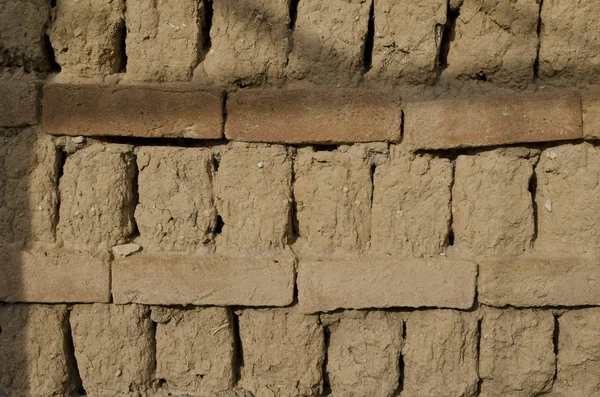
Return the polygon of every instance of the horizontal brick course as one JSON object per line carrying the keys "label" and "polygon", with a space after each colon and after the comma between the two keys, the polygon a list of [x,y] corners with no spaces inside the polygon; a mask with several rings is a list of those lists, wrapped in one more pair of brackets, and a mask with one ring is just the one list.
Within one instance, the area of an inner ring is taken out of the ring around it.
{"label": "horizontal brick course", "polygon": [[582,121],[581,98],[576,94],[543,93],[505,97],[487,97],[468,99],[456,99],[409,103],[405,107],[405,142],[413,149],[441,149],[488,146],[518,143],[568,140],[582,138]]}
{"label": "horizontal brick course", "polygon": [[315,90],[255,90],[232,93],[227,101],[227,120],[224,133],[228,139],[253,142],[282,143],[341,143],[383,141],[396,141],[400,139],[401,111],[393,100],[381,93],[352,90],[321,91]]}
{"label": "horizontal brick course", "polygon": [[177,255],[156,255],[142,254],[117,260],[112,264],[112,281],[114,302],[118,304],[133,303],[171,305],[183,305],[188,304],[203,305],[284,306],[291,304],[293,299],[295,259],[287,253],[274,257],[261,257],[231,258],[214,255],[201,256]]}
{"label": "horizontal brick course", "polygon": [[373,257],[350,260],[313,261],[299,261],[298,284],[300,311],[307,313],[329,311],[342,308],[349,309],[403,307],[436,307],[466,309],[471,308],[474,302],[477,267],[474,263],[458,260],[451,260],[435,258],[417,259],[395,259]]}
{"label": "horizontal brick course", "polygon": [[180,90],[175,88],[130,86],[74,85],[49,84],[44,87],[43,112],[43,131],[51,135],[117,136],[129,136],[155,138],[164,137],[206,139],[218,139],[222,137],[222,100],[219,94],[196,90]]}
{"label": "horizontal brick course", "polygon": [[0,127],[8,127],[32,125],[37,123],[38,115],[38,108],[39,90],[35,83],[28,81],[19,80],[12,78],[3,77],[0,81]]}

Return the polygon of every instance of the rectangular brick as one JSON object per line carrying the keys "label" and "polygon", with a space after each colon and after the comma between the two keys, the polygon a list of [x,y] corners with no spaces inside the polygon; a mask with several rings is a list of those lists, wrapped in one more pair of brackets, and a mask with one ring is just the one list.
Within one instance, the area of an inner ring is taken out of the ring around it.
{"label": "rectangular brick", "polygon": [[56,250],[22,251],[5,251],[0,254],[0,301],[19,302],[66,303],[77,302],[108,302],[110,298],[110,269],[107,255],[92,255],[58,249]]}
{"label": "rectangular brick", "polygon": [[187,90],[175,88],[140,87],[121,85],[112,86],[92,85],[72,85],[50,84],[44,87],[43,111],[42,118],[44,132],[54,135],[115,136],[129,136],[155,138],[160,137],[194,138],[199,139],[218,139],[222,137],[222,102],[220,94],[197,90]]}
{"label": "rectangular brick", "polygon": [[200,256],[178,255],[154,255],[142,254],[117,260],[112,265],[112,281],[114,302],[118,304],[133,303],[168,305],[186,304],[203,305],[284,306],[292,304],[294,291],[295,259],[287,253],[276,257],[248,257],[230,258],[214,255]]}
{"label": "rectangular brick", "polygon": [[227,122],[225,128],[225,134],[228,139],[255,142],[284,143],[344,143],[382,141],[395,141],[400,140],[401,112],[396,103],[381,93],[352,90],[321,91],[317,90],[250,90],[233,93],[227,102]]}
{"label": "rectangular brick", "polygon": [[474,302],[477,265],[470,262],[437,258],[397,260],[387,258],[368,257],[352,260],[310,261],[300,261],[298,275],[299,304],[302,311],[308,313],[333,310],[342,308],[347,309],[406,307],[436,307],[466,309],[471,308]]}
{"label": "rectangular brick", "polygon": [[425,102],[415,102],[407,104],[405,108],[405,143],[414,150],[423,149],[441,149],[500,145],[516,143],[552,141],[578,139],[582,137],[582,121],[581,100],[578,94],[570,94],[544,93],[513,96],[509,97],[485,97],[466,99],[454,99]]}
{"label": "rectangular brick", "polygon": [[478,285],[479,299],[481,303],[493,306],[504,306],[508,305],[521,307],[562,306],[600,305],[600,265],[592,260],[529,258],[487,261],[480,264]]}
{"label": "rectangular brick", "polygon": [[31,81],[21,80],[7,76],[3,76],[0,80],[0,127],[11,127],[37,124],[38,114],[38,108],[39,90],[35,83]]}

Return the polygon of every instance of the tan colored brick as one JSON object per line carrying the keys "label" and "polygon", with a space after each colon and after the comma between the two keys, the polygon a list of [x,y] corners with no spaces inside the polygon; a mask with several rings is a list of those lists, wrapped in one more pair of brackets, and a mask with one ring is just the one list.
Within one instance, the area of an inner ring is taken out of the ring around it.
{"label": "tan colored brick", "polygon": [[413,149],[441,149],[501,145],[514,143],[556,141],[582,138],[582,117],[580,96],[573,94],[544,93],[502,97],[484,97],[468,99],[453,99],[410,103],[405,106],[405,143]]}
{"label": "tan colored brick", "polygon": [[430,311],[416,311],[410,314],[406,322],[406,341],[403,349],[404,371],[404,383],[402,393],[412,397],[426,397],[437,396],[454,397],[471,396],[476,394],[479,379],[477,370],[478,352],[478,324],[477,317],[472,313],[465,313],[449,310],[432,310]]}
{"label": "tan colored brick", "polygon": [[38,123],[38,110],[39,90],[36,85],[35,81],[18,76],[6,74],[0,74],[0,109],[3,109],[0,113],[0,127],[10,127],[32,125]]}
{"label": "tan colored brick", "polygon": [[52,135],[99,136],[172,137],[206,139],[218,139],[222,137],[222,108],[220,95],[206,92],[153,87],[82,85],[71,85],[49,84],[44,87],[43,120],[44,132]]}
{"label": "tan colored brick", "polygon": [[547,258],[524,258],[524,259],[484,261],[480,263],[478,289],[480,302],[489,305],[502,307],[507,305],[525,307],[564,306],[600,305],[600,268],[595,260],[580,259],[572,258],[567,259]]}
{"label": "tan colored brick", "polygon": [[90,395],[105,397],[131,395],[142,395],[149,387],[153,377],[155,361],[154,332],[148,309],[142,306],[135,305],[121,306],[117,305],[96,304],[92,305],[74,305],[70,318],[75,357],[84,389]]}
{"label": "tan colored brick", "polygon": [[451,208],[452,162],[447,159],[439,158],[428,155],[415,155],[393,146],[390,151],[392,156],[389,161],[376,167],[373,179],[373,198],[371,224],[371,248],[373,252],[396,254],[407,256],[438,255],[443,251],[450,230]]}
{"label": "tan colored brick", "polygon": [[367,248],[370,235],[371,205],[372,190],[370,162],[361,148],[354,145],[348,148],[341,148],[335,151],[315,151],[311,148],[299,149],[296,157],[295,168],[294,197],[296,204],[296,213],[299,229],[299,237],[296,243],[307,246],[300,251],[323,253],[362,251]]}
{"label": "tan colored brick", "polygon": [[394,100],[381,93],[375,92],[342,89],[333,91],[305,90],[260,90],[242,91],[231,94],[227,102],[228,115],[225,130],[227,138],[233,140],[296,144],[303,143],[345,143],[383,141],[395,141],[400,140],[401,112]]}
{"label": "tan colored brick", "polygon": [[481,324],[479,375],[482,381],[481,388],[481,396],[503,396],[528,397],[543,394],[551,390],[555,369],[555,356],[553,348],[554,318],[550,311],[541,311],[505,309],[504,310],[486,309]]}
{"label": "tan colored brick", "polygon": [[0,305],[0,395],[15,397],[40,397],[73,395],[77,388],[76,382],[67,342],[67,308],[62,305]]}
{"label": "tan colored brick", "polygon": [[108,302],[110,298],[110,266],[107,254],[95,256],[87,254],[57,249],[52,250],[24,251],[21,252],[3,251],[0,255],[0,301],[17,302],[42,302],[47,303],[70,302]]}
{"label": "tan colored brick", "polygon": [[600,92],[594,92],[590,93],[582,94],[583,127],[583,133],[584,139],[600,139]]}
{"label": "tan colored brick", "polygon": [[464,261],[435,258],[421,259],[392,259],[385,257],[364,257],[359,259],[316,261],[300,261],[298,275],[299,304],[301,311],[307,313],[347,308],[435,307],[467,309],[473,306],[475,294],[476,264]]}
{"label": "tan colored brick", "polygon": [[288,253],[275,257],[250,257],[228,258],[219,256],[159,255],[150,255],[140,254],[117,260],[112,264],[112,290],[115,303],[122,304],[134,302],[148,304],[175,305],[184,305],[188,304],[228,306],[232,305],[253,306],[285,306],[292,303],[294,291],[295,260]]}
{"label": "tan colored brick", "polygon": [[165,380],[160,389],[175,395],[185,395],[207,397],[213,397],[215,393],[233,387],[234,375],[234,347],[235,343],[232,319],[226,308],[200,308],[184,310],[180,309],[158,308],[152,308],[151,319],[158,323],[156,329],[156,378]]}
{"label": "tan colored brick", "polygon": [[325,341],[323,329],[317,316],[302,315],[294,308],[289,309],[245,310],[239,315],[239,326],[241,343],[243,347],[244,359],[239,386],[251,392],[256,396],[291,397],[306,397],[322,395],[322,366],[324,361]]}
{"label": "tan colored brick", "polygon": [[139,201],[135,210],[135,218],[140,237],[135,241],[144,246],[144,250],[173,251],[196,251],[212,241],[216,222],[216,213],[212,191],[212,181],[214,174],[210,150],[205,148],[152,147],[146,146],[136,149],[136,157],[138,169],[138,191]]}

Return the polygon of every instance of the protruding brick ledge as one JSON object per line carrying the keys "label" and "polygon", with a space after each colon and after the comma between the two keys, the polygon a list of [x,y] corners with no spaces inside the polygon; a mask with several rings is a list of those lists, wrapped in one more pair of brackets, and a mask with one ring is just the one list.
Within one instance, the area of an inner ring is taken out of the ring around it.
{"label": "protruding brick ledge", "polygon": [[220,94],[196,90],[176,90],[165,87],[79,85],[48,84],[44,88],[42,125],[44,132],[52,135],[117,136],[147,137],[154,138],[162,137],[208,139],[222,139],[222,99]]}
{"label": "protruding brick ledge", "polygon": [[301,311],[305,313],[323,312],[338,309],[386,308],[395,307],[430,307],[468,309],[474,304],[476,287],[477,265],[471,262],[436,258],[416,259],[363,258],[356,260],[300,261],[298,275],[299,306]]}
{"label": "protruding brick ledge", "polygon": [[410,103],[405,106],[405,141],[409,147],[415,150],[422,149],[443,149],[552,141],[579,139],[583,138],[581,99],[578,94],[543,93],[505,97],[483,97],[468,99],[439,100],[430,102],[418,102]]}
{"label": "protruding brick ledge", "polygon": [[10,127],[32,125],[37,123],[38,115],[38,106],[39,88],[34,82],[11,79],[4,77],[0,80],[0,127]]}
{"label": "protruding brick ledge", "polygon": [[85,253],[71,252],[60,249],[56,250],[22,251],[22,252],[7,251],[0,253],[0,301],[15,302],[74,303],[110,302],[110,268],[108,254],[101,254],[94,256]]}
{"label": "protruding brick ledge", "polygon": [[596,260],[574,259],[558,259],[527,258],[523,259],[489,261],[480,264],[478,290],[480,303],[500,307],[508,305],[520,307],[567,306],[600,305],[600,262]]}
{"label": "protruding brick ledge", "polygon": [[174,305],[192,304],[197,305],[217,305],[228,306],[232,305],[253,306],[286,306],[293,302],[295,270],[295,258],[287,253],[276,257],[260,257],[232,258],[213,255],[201,256],[163,255],[141,254],[126,258],[115,260],[112,266],[112,281],[114,302],[118,304],[132,303]]}
{"label": "protruding brick ledge", "polygon": [[227,120],[225,130],[226,137],[231,140],[254,142],[302,144],[306,143],[317,143],[326,144],[383,141],[399,141],[401,133],[401,110],[395,102],[382,93],[348,89],[330,91],[308,90],[256,90],[240,91],[230,95],[227,102]]}

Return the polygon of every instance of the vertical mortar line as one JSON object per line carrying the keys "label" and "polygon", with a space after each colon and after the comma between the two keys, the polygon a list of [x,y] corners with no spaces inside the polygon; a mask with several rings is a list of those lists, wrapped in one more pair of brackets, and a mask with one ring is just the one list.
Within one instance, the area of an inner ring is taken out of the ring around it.
{"label": "vertical mortar line", "polygon": [[[399,380],[398,387],[394,395],[400,396],[404,389],[405,373],[405,366],[403,349],[401,349],[399,359]],[[402,318],[402,333],[403,347],[406,342],[407,328],[406,323],[406,319]]]}
{"label": "vertical mortar line", "polygon": [[222,136],[226,139],[225,132],[226,134],[226,123],[228,114],[227,109],[227,104],[229,93],[225,90],[221,95],[221,105],[222,119],[221,132]]}
{"label": "vertical mortar line", "polygon": [[123,15],[121,24],[119,27],[119,32],[118,32],[120,43],[119,42],[120,60],[119,58],[120,63],[118,69],[118,73],[124,73],[126,72],[128,57],[127,59],[126,46],[126,41],[127,33],[126,20],[127,0],[123,0]]}
{"label": "vertical mortar line", "polygon": [[213,0],[200,0],[202,1],[198,4],[202,4],[203,11],[202,15],[197,15],[198,41],[201,45],[200,52],[197,58],[197,63],[194,68],[204,59],[212,47],[212,43],[210,33],[212,27],[214,10],[213,5]]}
{"label": "vertical mortar line", "polygon": [[296,21],[297,19],[298,7],[300,0],[289,0],[289,23],[288,27],[290,32],[293,32],[295,28]]}
{"label": "vertical mortar line", "polygon": [[537,167],[540,161],[543,150],[542,148],[540,154],[535,161],[532,166],[532,173],[529,182],[528,190],[531,196],[532,207],[534,228],[533,233],[531,244],[531,249],[533,249],[538,237],[539,225],[539,218],[537,201],[536,197],[537,193]]}
{"label": "vertical mortar line", "polygon": [[230,313],[232,325],[233,341],[233,362],[232,360],[233,368],[233,381],[234,387],[237,386],[241,378],[241,372],[244,365],[244,360],[243,347],[241,337],[239,322],[239,315],[236,313],[235,308],[231,307],[227,309],[231,312]]}
{"label": "vertical mortar line", "polygon": [[71,307],[68,307],[64,326],[65,332],[64,347],[67,358],[67,369],[69,376],[69,384],[76,390],[79,395],[85,395],[87,394],[84,388],[78,367],[77,358],[75,354],[75,350],[71,325],[70,326]]}
{"label": "vertical mortar line", "polygon": [[481,396],[481,391],[483,380],[480,373],[481,357],[481,350],[482,328],[482,318],[480,317],[477,322],[477,344],[476,348],[477,360],[477,373],[478,379],[477,388],[475,393],[475,397]]}
{"label": "vertical mortar line", "polygon": [[293,147],[288,147],[287,150],[290,157],[291,163],[291,180],[290,205],[289,216],[288,223],[289,221],[288,230],[287,245],[293,245],[297,240],[299,236],[298,224],[297,215],[297,203],[295,197],[296,168],[297,149]]}
{"label": "vertical mortar line", "polygon": [[553,342],[553,349],[555,356],[555,372],[553,378],[552,388],[557,379],[558,373],[558,361],[559,347],[560,325],[559,319],[561,314],[554,314],[554,319]]}
{"label": "vertical mortar line", "polygon": [[[447,9],[446,14],[446,20],[445,25],[441,26],[442,30],[441,39],[438,48],[438,52],[434,62],[435,79],[434,83],[436,83],[440,80],[442,72],[448,67],[448,56],[450,49],[450,43],[455,39],[455,31],[456,21],[460,14],[460,8],[462,4],[455,9],[451,9],[449,0],[448,0],[446,4]],[[437,28],[440,25],[436,25]]]}
{"label": "vertical mortar line", "polygon": [[369,12],[369,17],[368,22],[367,33],[364,40],[363,59],[363,76],[372,68],[372,61],[374,45],[375,29],[374,0],[371,0]]}
{"label": "vertical mortar line", "polygon": [[538,24],[536,29],[538,42],[537,44],[536,55],[533,66],[533,82],[537,81],[539,77],[539,61],[541,42],[541,34],[542,20],[541,16],[543,4],[543,0],[536,0],[539,5],[538,20]]}
{"label": "vertical mortar line", "polygon": [[64,171],[64,167],[67,157],[66,152],[58,147],[57,148],[54,142],[57,157],[56,172],[55,189],[57,200],[56,199],[54,219],[52,221],[52,231],[55,241],[58,239],[58,227],[60,220],[61,197],[60,186],[61,181]]}
{"label": "vertical mortar line", "polygon": [[151,313],[152,308],[146,306],[148,310],[147,314],[150,320],[151,324],[151,336],[150,334],[151,341],[151,345],[152,367],[152,372],[153,374],[152,379],[157,379],[157,340],[156,336],[158,323],[152,320]]}
{"label": "vertical mortar line", "polygon": [[456,167],[457,157],[451,160],[451,180],[449,188],[449,204],[450,216],[448,222],[448,226],[446,240],[446,248],[454,245],[455,239],[453,227],[453,190],[455,182],[456,174]]}
{"label": "vertical mortar line", "polygon": [[331,331],[328,326],[323,325],[320,319],[319,320],[323,326],[324,348],[324,357],[321,370],[322,372],[323,390],[322,395],[323,397],[330,396],[332,392],[328,373],[327,369],[328,363],[328,352],[330,345]]}

